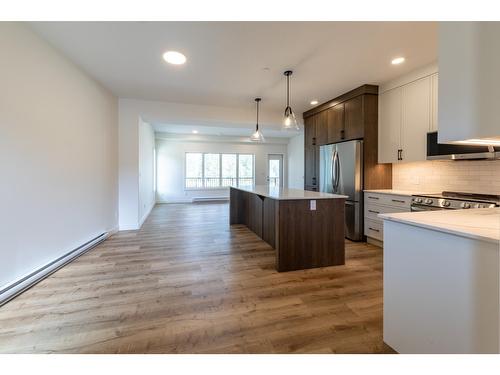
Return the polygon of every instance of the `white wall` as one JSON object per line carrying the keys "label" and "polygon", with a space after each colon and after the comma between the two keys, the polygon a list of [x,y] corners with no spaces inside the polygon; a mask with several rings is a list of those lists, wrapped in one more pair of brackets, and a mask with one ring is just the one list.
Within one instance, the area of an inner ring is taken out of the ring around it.
{"label": "white wall", "polygon": [[[149,124],[206,125],[235,128],[242,127],[253,129],[255,118],[255,108],[252,102],[245,108],[235,108],[201,105],[196,105],[120,98],[119,103],[119,223],[120,230],[139,229],[141,220],[139,182],[139,131],[141,119]],[[279,123],[281,119],[281,114],[274,114],[267,118],[262,119],[263,128],[279,130]]]}
{"label": "white wall", "polygon": [[288,188],[304,189],[304,135],[303,133],[290,139],[287,149],[288,159]]}
{"label": "white wall", "polygon": [[140,217],[139,227],[143,223],[153,207],[155,203],[154,170],[154,164],[155,136],[154,131],[150,124],[146,123],[141,119],[139,123],[139,219]]}
{"label": "white wall", "polygon": [[24,25],[19,23],[0,23],[0,49],[3,53],[0,62],[0,166],[1,173],[0,194],[0,209],[2,213],[0,227],[0,287],[13,282],[104,232],[116,229],[118,216],[117,195],[117,100],[105,89],[94,81]]}
{"label": "white wall", "polygon": [[286,177],[287,166],[287,144],[275,144],[265,143],[261,144],[202,141],[197,142],[191,141],[181,141],[168,139],[164,139],[157,137],[156,143],[157,157],[157,202],[190,202],[193,197],[228,197],[228,189],[192,190],[184,190],[185,162],[185,152],[192,152],[237,153],[250,153],[255,155],[255,170],[256,184],[266,184],[268,154],[283,154],[284,166],[284,181],[286,186],[287,176]]}

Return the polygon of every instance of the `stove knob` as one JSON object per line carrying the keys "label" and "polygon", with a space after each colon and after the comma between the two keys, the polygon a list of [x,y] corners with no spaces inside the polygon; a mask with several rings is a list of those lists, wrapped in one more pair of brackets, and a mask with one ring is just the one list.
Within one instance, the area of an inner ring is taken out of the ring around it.
{"label": "stove knob", "polygon": [[479,203],[475,205],[475,208],[485,208],[485,205],[483,204],[479,204]]}
{"label": "stove knob", "polygon": [[414,201],[416,203],[422,203],[422,198],[415,198]]}
{"label": "stove knob", "polygon": [[470,203],[466,202],[464,202],[461,204],[461,208],[466,209],[470,208],[470,206],[471,208]]}
{"label": "stove knob", "polygon": [[428,205],[431,205],[433,202],[433,200],[428,198],[429,199],[426,199],[424,203]]}
{"label": "stove knob", "polygon": [[445,200],[446,201],[443,201],[442,205],[445,207],[449,207],[450,206],[450,202]]}

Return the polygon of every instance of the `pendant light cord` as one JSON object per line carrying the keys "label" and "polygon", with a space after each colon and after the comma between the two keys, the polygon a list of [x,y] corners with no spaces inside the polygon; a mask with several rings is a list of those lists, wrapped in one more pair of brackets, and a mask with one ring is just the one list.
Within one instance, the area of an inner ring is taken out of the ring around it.
{"label": "pendant light cord", "polygon": [[257,108],[256,113],[256,131],[260,130],[259,129],[259,122],[258,124],[259,118],[259,103],[261,99],[262,98],[256,98],[255,100]]}
{"label": "pendant light cord", "polygon": [[290,104],[290,75],[287,75],[287,107],[291,106],[290,105],[289,102]]}

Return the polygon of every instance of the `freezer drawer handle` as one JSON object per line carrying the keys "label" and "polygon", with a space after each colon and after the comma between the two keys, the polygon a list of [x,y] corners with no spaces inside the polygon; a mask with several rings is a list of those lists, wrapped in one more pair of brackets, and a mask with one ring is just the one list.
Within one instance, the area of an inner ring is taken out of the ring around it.
{"label": "freezer drawer handle", "polygon": [[380,230],[370,227],[369,228],[369,229],[376,232],[380,232]]}
{"label": "freezer drawer handle", "polygon": [[371,213],[375,213],[378,214],[381,212],[372,210],[369,209],[368,211]]}
{"label": "freezer drawer handle", "polygon": [[393,202],[402,203],[407,203],[403,200],[392,199]]}

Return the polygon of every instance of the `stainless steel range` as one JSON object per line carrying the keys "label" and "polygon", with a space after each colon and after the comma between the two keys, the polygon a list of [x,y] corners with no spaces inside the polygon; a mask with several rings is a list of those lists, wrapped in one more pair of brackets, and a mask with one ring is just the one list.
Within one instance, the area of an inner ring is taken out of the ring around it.
{"label": "stainless steel range", "polygon": [[430,211],[435,210],[458,209],[481,208],[491,208],[500,206],[500,196],[498,195],[475,194],[471,193],[449,192],[444,191],[440,194],[430,194],[416,195],[412,196],[411,207],[411,211]]}

